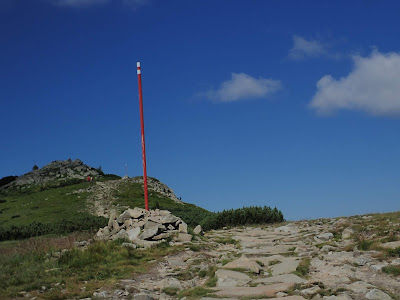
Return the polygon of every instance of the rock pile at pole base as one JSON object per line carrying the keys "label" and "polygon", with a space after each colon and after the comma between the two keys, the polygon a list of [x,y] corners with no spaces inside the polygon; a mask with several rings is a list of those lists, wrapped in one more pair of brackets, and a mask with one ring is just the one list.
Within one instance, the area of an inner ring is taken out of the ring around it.
{"label": "rock pile at pole base", "polygon": [[193,236],[187,233],[187,224],[181,219],[175,216],[170,212],[166,210],[159,210],[159,209],[147,211],[141,208],[136,207],[133,209],[128,209],[118,216],[115,210],[111,211],[108,225],[98,230],[95,239],[100,240],[113,240],[122,238],[129,240],[132,244],[128,246],[148,247],[161,242],[171,236],[175,242],[190,242]]}

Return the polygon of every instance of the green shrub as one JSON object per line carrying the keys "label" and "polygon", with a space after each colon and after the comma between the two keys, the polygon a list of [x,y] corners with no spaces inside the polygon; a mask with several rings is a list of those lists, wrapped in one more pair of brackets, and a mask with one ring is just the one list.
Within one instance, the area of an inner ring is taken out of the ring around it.
{"label": "green shrub", "polygon": [[64,234],[73,232],[78,231],[90,230],[94,230],[107,225],[107,219],[102,217],[95,217],[90,215],[82,214],[72,219],[64,219],[56,223],[46,224],[38,222],[34,222],[28,225],[17,226],[13,226],[6,228],[0,228],[0,241],[8,240],[12,240],[23,239],[31,237],[49,234]]}
{"label": "green shrub", "polygon": [[387,251],[389,255],[389,256],[396,257],[400,257],[400,247],[398,247],[394,249],[387,249]]}
{"label": "green shrub", "polygon": [[0,179],[0,187],[5,185],[15,180],[18,176],[7,176]]}
{"label": "green shrub", "polygon": [[283,222],[284,218],[282,212],[276,208],[272,209],[266,206],[262,207],[254,206],[249,207],[245,207],[237,209],[224,210],[224,211],[213,214],[203,220],[201,224],[204,230],[218,229],[222,228],[226,226],[233,226],[255,224],[263,224],[270,223]]}
{"label": "green shrub", "polygon": [[382,268],[382,271],[385,273],[390,274],[396,276],[400,276],[400,266],[396,266],[388,265],[390,266],[386,266]]}

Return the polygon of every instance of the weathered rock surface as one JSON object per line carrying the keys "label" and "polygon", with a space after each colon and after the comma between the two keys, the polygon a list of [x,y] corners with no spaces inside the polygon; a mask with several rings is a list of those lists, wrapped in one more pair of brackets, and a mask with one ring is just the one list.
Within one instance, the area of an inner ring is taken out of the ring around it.
{"label": "weathered rock surface", "polygon": [[243,286],[250,282],[251,278],[247,275],[243,273],[229,270],[220,269],[216,271],[215,275],[218,279],[217,284],[218,287],[230,287]]}

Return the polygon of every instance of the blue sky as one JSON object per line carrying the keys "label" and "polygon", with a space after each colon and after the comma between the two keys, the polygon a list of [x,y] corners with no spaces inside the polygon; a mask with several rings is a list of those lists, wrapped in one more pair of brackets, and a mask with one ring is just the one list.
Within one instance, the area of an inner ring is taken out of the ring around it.
{"label": "blue sky", "polygon": [[95,167],[101,166],[105,172],[124,175],[127,163],[129,176],[142,175],[139,110],[137,91],[136,62],[141,61],[142,71],[148,174],[165,182],[184,200],[214,211],[251,205],[277,206],[288,219],[327,217],[399,210],[400,206],[400,17],[400,4],[395,1],[232,1],[90,0],[0,0],[0,52],[0,125],[2,129],[0,164],[0,177],[27,173],[35,163],[41,167],[52,161],[78,158]]}

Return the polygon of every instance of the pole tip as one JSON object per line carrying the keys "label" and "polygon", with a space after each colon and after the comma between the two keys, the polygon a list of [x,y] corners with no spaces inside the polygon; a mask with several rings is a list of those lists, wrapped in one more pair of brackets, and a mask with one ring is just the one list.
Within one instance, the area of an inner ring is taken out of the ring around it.
{"label": "pole tip", "polygon": [[140,62],[137,62],[137,67],[140,67]]}

